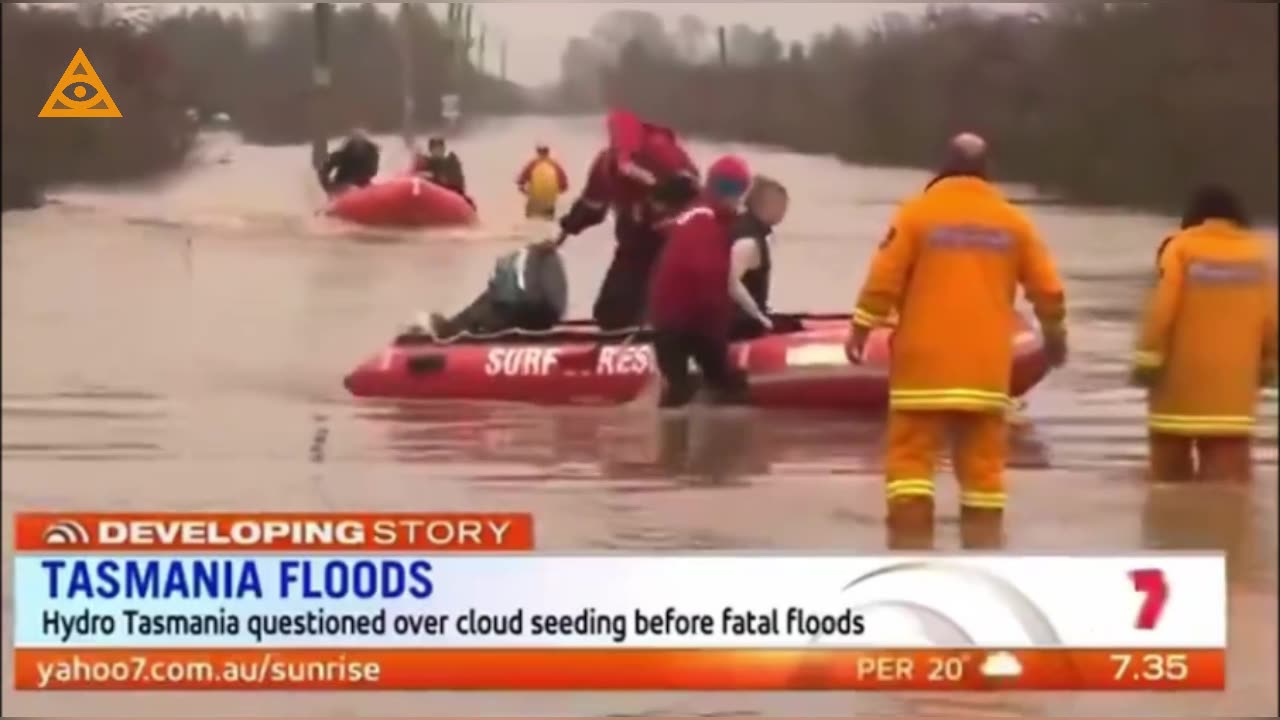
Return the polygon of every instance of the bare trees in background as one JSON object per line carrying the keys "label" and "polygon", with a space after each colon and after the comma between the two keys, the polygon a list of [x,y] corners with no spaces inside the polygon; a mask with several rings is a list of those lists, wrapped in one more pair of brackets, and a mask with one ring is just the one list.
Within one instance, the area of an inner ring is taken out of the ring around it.
{"label": "bare trees in background", "polygon": [[[372,2],[353,7],[339,6],[333,16],[331,48],[333,80],[330,105],[333,114],[331,132],[340,133],[356,123],[380,132],[400,131],[404,123],[404,95],[408,89],[417,100],[419,121],[429,125],[435,118],[432,112],[442,94],[456,90],[455,84],[466,80],[469,110],[478,113],[508,113],[521,109],[522,97],[517,87],[486,74],[470,64],[474,53],[459,53],[460,39],[451,39],[446,26],[422,7],[401,5],[395,14],[380,12]],[[167,17],[157,28],[183,77],[201,77],[182,95],[182,101],[206,112],[224,111],[231,115],[245,138],[257,142],[295,143],[305,139],[313,49],[311,10],[292,6],[264,6],[273,9],[270,16],[249,24],[241,17],[205,10]],[[404,78],[406,52],[410,67],[418,69]]]}
{"label": "bare trees in background", "polygon": [[[4,208],[38,204],[42,188],[50,183],[73,180],[111,180],[165,170],[179,163],[193,144],[194,128],[183,107],[170,99],[180,83],[152,25],[141,25],[118,13],[113,15],[101,4],[84,3],[72,13],[6,3],[2,4],[2,72],[4,152],[0,159]],[[38,113],[79,47],[83,48],[124,117],[120,119],[93,121],[39,119]]]}
{"label": "bare trees in background", "polygon": [[[3,2],[3,111],[5,152],[2,157],[5,207],[32,204],[44,185],[71,180],[108,180],[138,176],[179,166],[191,148],[196,132],[188,110],[203,118],[225,112],[249,142],[302,143],[307,137],[313,37],[310,8],[301,5],[225,6],[220,9],[199,8],[175,14],[123,10],[103,3],[82,3],[67,10]],[[412,65],[430,70],[448,67],[450,49],[443,26],[426,10],[412,9],[399,18],[365,4],[336,11],[333,24],[332,133],[340,133],[356,122],[377,131],[398,131],[403,122],[402,56],[398,33],[409,32]],[[62,122],[37,119],[36,114],[79,47],[83,48],[125,117],[103,122]],[[513,113],[523,106],[519,88],[473,69],[467,73],[469,113]],[[423,106],[434,108],[448,81],[447,72],[413,72],[412,87]]]}
{"label": "bare trees in background", "polygon": [[[721,64],[712,51],[689,58],[682,22],[656,39],[652,21],[613,16],[615,26],[632,29],[614,59],[602,53],[589,73],[578,63],[577,88],[596,88],[594,97],[574,96],[576,102],[617,102],[689,132],[787,146],[810,152],[833,152],[853,162],[921,166],[933,162],[945,137],[961,129],[977,129],[995,142],[999,173],[1004,179],[1029,181],[1077,200],[1165,207],[1180,203],[1189,185],[1211,178],[1237,186],[1259,212],[1275,214],[1277,193],[1277,6],[1274,2],[1112,3],[1085,1],[1053,4],[1029,14],[991,14],[961,6],[934,6],[921,18],[894,12],[860,33],[839,28],[786,48],[770,33],[729,27],[727,63]],[[583,42],[596,46],[603,39],[594,34]]]}

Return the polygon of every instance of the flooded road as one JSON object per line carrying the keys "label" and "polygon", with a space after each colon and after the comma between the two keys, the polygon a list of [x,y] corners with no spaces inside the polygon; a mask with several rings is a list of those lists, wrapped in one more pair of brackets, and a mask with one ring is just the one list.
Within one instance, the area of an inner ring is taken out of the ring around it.
{"label": "flooded road", "polygon": [[[482,228],[437,234],[358,231],[314,216],[321,203],[304,148],[245,147],[212,137],[190,169],[142,186],[63,191],[58,205],[3,217],[3,457],[4,547],[11,547],[11,511],[29,509],[104,510],[533,510],[541,547],[668,551],[719,548],[884,550],[878,424],[838,417],[749,412],[691,419],[690,433],[665,431],[650,407],[582,410],[355,402],[341,386],[342,375],[420,310],[456,310],[482,287],[495,256],[547,231],[523,221],[513,178],[538,139],[547,141],[578,183],[601,136],[598,121],[525,119],[482,126],[456,142],[485,221]],[[1268,397],[1259,482],[1247,488],[1150,487],[1141,480],[1146,446],[1140,393],[1124,384],[1135,315],[1169,219],[1038,204],[1031,208],[1068,279],[1073,341],[1071,364],[1034,391],[1014,451],[1008,531],[1010,550],[1125,551],[1143,548],[1226,549],[1231,557],[1231,643],[1228,692],[1181,695],[986,696],[807,694],[211,694],[117,695],[14,693],[8,667],[3,678],[5,710],[11,715],[227,716],[522,714],[617,715],[666,714],[1034,716],[1038,715],[1251,716],[1275,714],[1276,492],[1275,396]],[[793,214],[778,232],[774,294],[780,311],[846,311],[897,198],[923,185],[922,172],[846,167],[831,160],[739,147],[759,169],[791,185]],[[586,315],[611,250],[608,228],[601,226],[566,246],[575,315]],[[942,479],[940,548],[957,546],[954,484]],[[403,163],[397,140],[385,140],[384,163]],[[698,144],[696,155],[704,162],[724,148]]]}

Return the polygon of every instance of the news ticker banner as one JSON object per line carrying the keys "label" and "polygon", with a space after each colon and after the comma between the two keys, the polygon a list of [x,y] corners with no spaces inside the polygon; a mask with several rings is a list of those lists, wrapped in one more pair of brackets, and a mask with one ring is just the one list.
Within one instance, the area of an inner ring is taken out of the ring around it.
{"label": "news ticker banner", "polygon": [[111,515],[27,514],[16,517],[14,575],[15,687],[25,690],[336,689],[367,690],[1205,690],[1225,687],[1226,574],[1222,555],[1034,556],[555,555],[533,552],[533,523],[528,515]]}

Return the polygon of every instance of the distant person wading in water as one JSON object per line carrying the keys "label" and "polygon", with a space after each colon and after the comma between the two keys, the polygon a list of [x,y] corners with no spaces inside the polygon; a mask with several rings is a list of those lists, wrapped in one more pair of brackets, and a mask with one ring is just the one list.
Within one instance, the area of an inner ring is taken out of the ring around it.
{"label": "distant person wading in water", "polygon": [[416,154],[413,167],[414,172],[425,179],[452,191],[460,196],[474,208],[476,203],[467,195],[465,175],[462,164],[457,154],[448,150],[444,138],[438,136],[428,139],[428,151],[425,155],[420,153]]}
{"label": "distant person wading in water", "polygon": [[544,142],[536,147],[536,156],[526,164],[517,177],[516,183],[520,191],[526,198],[525,214],[527,218],[554,220],[556,216],[558,197],[569,189],[568,177],[561,165],[551,156],[550,149]]}
{"label": "distant person wading in water", "polygon": [[352,187],[363,187],[368,186],[379,171],[380,149],[369,137],[366,131],[358,127],[353,129],[340,147],[329,154],[319,171],[319,180],[326,192],[333,194]]}

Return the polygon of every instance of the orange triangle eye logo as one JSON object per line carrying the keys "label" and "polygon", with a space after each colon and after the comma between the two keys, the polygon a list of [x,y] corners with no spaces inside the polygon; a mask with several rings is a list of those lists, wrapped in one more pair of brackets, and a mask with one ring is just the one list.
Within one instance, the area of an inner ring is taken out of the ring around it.
{"label": "orange triangle eye logo", "polygon": [[38,116],[42,118],[121,118],[122,114],[82,49],[78,49],[75,55],[53,90]]}

